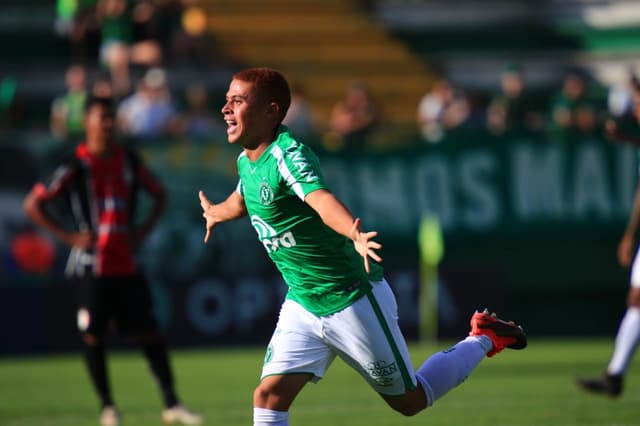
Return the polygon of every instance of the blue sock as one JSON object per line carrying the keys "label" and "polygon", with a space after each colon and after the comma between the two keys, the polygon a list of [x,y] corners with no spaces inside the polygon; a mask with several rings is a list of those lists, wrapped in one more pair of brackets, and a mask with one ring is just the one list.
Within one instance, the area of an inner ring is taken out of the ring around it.
{"label": "blue sock", "polygon": [[438,399],[465,380],[473,370],[493,347],[491,340],[485,336],[470,336],[448,349],[434,354],[425,361],[416,372],[416,378],[423,385],[427,398],[427,406],[431,406]]}

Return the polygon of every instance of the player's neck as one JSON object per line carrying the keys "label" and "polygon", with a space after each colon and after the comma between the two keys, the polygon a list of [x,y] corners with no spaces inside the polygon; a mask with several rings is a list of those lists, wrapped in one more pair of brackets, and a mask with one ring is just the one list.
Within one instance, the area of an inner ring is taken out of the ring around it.
{"label": "player's neck", "polygon": [[276,138],[277,136],[276,132],[263,138],[258,139],[253,143],[244,145],[243,147],[248,159],[253,162],[257,161],[260,157],[269,147]]}
{"label": "player's neck", "polygon": [[87,144],[87,151],[93,156],[101,158],[106,159],[110,158],[113,154],[114,150],[113,143],[111,142],[96,142],[92,143],[88,141]]}
{"label": "player's neck", "polygon": [[271,141],[265,142],[259,144],[255,147],[244,147],[244,151],[248,159],[252,162],[256,162],[272,143]]}

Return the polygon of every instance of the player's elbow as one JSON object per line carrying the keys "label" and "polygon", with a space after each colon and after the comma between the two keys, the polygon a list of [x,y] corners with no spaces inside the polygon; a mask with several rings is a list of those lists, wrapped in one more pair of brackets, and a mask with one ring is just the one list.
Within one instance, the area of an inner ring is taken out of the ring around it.
{"label": "player's elbow", "polygon": [[28,217],[33,218],[39,208],[39,203],[38,199],[32,191],[24,198],[22,206],[24,211]]}

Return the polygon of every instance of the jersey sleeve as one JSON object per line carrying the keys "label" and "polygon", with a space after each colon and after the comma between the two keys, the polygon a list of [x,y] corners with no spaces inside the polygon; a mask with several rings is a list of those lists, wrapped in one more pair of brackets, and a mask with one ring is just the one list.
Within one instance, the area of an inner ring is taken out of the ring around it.
{"label": "jersey sleeve", "polygon": [[243,197],[244,197],[244,187],[241,179],[239,179],[236,187],[236,191]]}
{"label": "jersey sleeve", "polygon": [[38,198],[44,201],[49,201],[55,199],[71,185],[77,172],[77,167],[74,167],[71,162],[65,162],[57,167],[49,179],[44,182],[37,182],[34,186],[33,191]]}
{"label": "jersey sleeve", "polygon": [[327,189],[324,179],[321,172],[319,160],[310,148],[302,144],[294,143],[290,147],[283,151],[279,151],[274,153],[278,161],[278,170],[289,188],[303,201],[308,194],[319,189]]}

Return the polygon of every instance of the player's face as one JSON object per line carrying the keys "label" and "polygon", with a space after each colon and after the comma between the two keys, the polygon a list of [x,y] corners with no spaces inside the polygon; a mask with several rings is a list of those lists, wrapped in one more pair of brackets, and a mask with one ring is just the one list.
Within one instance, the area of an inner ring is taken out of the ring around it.
{"label": "player's face", "polygon": [[114,130],[114,117],[111,110],[100,104],[94,104],[87,112],[85,118],[85,127],[87,139],[87,143],[95,145],[96,148],[106,147],[111,142]]}
{"label": "player's face", "polygon": [[239,80],[233,79],[230,84],[226,97],[226,102],[221,111],[227,126],[227,135],[229,143],[237,143],[246,148],[252,149],[264,142],[271,142],[273,135],[273,125],[271,117],[269,113],[269,105],[259,97],[253,83]]}

